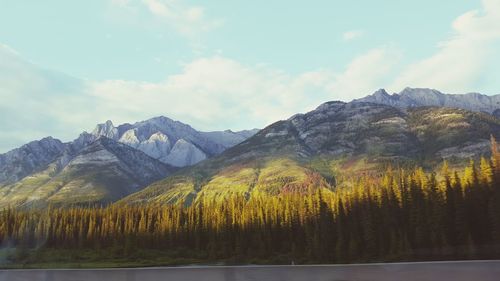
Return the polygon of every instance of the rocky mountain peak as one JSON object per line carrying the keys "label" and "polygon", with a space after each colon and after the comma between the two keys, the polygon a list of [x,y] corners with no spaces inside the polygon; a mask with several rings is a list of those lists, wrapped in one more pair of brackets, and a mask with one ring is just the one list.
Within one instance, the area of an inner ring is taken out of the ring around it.
{"label": "rocky mountain peak", "polygon": [[181,128],[195,130],[189,125],[172,119],[164,116],[158,116],[138,123],[144,123],[158,126],[160,128],[177,128],[177,129]]}
{"label": "rocky mountain peak", "polygon": [[322,104],[315,109],[317,111],[325,111],[334,110],[341,107],[345,105],[347,103],[340,101],[329,101],[331,102],[326,102]]}
{"label": "rocky mountain peak", "polygon": [[195,164],[207,158],[207,155],[195,145],[186,140],[181,138],[175,143],[170,152],[165,158],[165,162],[178,167]]}
{"label": "rocky mountain peak", "polygon": [[176,121],[172,119],[165,116],[157,116],[144,121],[145,122],[165,123],[175,123]]}
{"label": "rocky mountain peak", "polygon": [[442,102],[443,100],[446,96],[447,95],[437,90],[428,88],[413,88],[407,87],[397,94],[398,95],[402,98],[407,98],[414,99],[417,101],[419,100],[428,101],[432,99],[436,99],[437,102]]}
{"label": "rocky mountain peak", "polygon": [[102,124],[98,124],[92,133],[93,135],[97,137],[104,136],[113,139],[117,139],[119,136],[118,129],[114,126],[112,121],[111,120],[107,120],[106,122]]}
{"label": "rocky mountain peak", "polygon": [[52,162],[63,153],[65,146],[60,140],[51,137],[47,137],[40,140],[33,141],[20,147],[10,151],[4,154],[0,154],[0,185],[5,182],[9,183],[17,181],[32,173],[37,171]]}
{"label": "rocky mountain peak", "polygon": [[428,106],[455,108],[464,109],[479,112],[484,112],[492,114],[495,110],[500,109],[500,95],[494,95],[490,96],[477,93],[459,94],[461,95],[451,94],[446,94],[434,89],[426,88],[413,88],[407,87],[399,92],[391,95],[387,94],[383,89],[379,90],[372,94],[360,99],[354,100],[356,102],[368,102],[388,105],[403,109],[415,107]]}
{"label": "rocky mountain peak", "polygon": [[382,88],[376,91],[372,94],[373,96],[382,98],[386,98],[390,96],[385,89]]}
{"label": "rocky mountain peak", "polygon": [[406,87],[397,94],[403,96],[407,95],[412,96],[410,95],[421,94],[426,95],[439,94],[443,94],[443,93],[437,90],[429,88],[418,88]]}
{"label": "rocky mountain peak", "polygon": [[[164,116],[159,116],[131,124],[127,123],[118,126],[114,126],[112,121],[108,120],[107,122],[97,125],[91,135],[91,142],[102,136],[118,141],[134,148],[140,150],[148,155],[165,163],[177,166],[184,166],[191,165],[208,157],[216,155],[228,148],[233,146],[243,141],[256,133],[257,129],[235,132],[228,130],[224,131],[204,132],[197,131],[189,125],[169,118]],[[176,155],[168,158],[169,154],[174,153],[175,151]],[[178,142],[177,148],[173,149]],[[193,156],[185,156],[189,154]]]}

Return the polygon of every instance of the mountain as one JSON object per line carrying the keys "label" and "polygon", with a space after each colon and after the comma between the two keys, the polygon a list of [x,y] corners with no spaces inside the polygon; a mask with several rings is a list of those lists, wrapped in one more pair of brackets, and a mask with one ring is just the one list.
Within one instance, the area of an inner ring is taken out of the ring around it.
{"label": "mountain", "polygon": [[252,130],[237,132],[228,131],[212,132],[200,132],[185,124],[165,117],[157,117],[148,120],[130,124],[125,124],[115,127],[111,121],[100,124],[91,133],[83,132],[74,141],[65,143],[51,137],[29,143],[21,147],[0,155],[0,206],[45,206],[49,204],[71,204],[104,203],[115,201],[146,186],[154,181],[164,178],[179,167],[195,164],[205,159],[219,154],[226,149],[244,140],[258,131]]}
{"label": "mountain", "polygon": [[108,138],[130,146],[143,152],[153,158],[170,165],[180,167],[191,165],[218,154],[227,149],[243,141],[257,132],[257,129],[234,132],[230,130],[222,131],[204,132],[198,131],[186,124],[162,116],[131,124],[123,124],[115,127],[110,120],[102,124],[98,124],[91,133],[84,132],[72,142],[64,143],[57,139],[50,137],[31,142],[27,144],[0,155],[0,186],[16,182],[33,173],[44,170],[52,162],[58,160],[60,166],[64,166],[83,148],[102,137]]}
{"label": "mountain", "polygon": [[[422,94],[422,89],[407,89],[401,93],[393,95],[380,91],[369,97],[377,101],[328,102],[305,114],[297,114],[288,119],[276,122],[262,130],[205,132],[198,131],[186,124],[164,117],[158,117],[135,123],[116,126],[110,121],[97,125],[93,133],[84,132],[72,142],[66,143],[50,138],[31,143],[1,156],[0,206],[11,204],[25,206],[45,206],[49,204],[79,204],[115,202],[126,203],[138,203],[146,201],[169,203],[183,201],[187,204],[194,201],[222,197],[239,192],[247,197],[305,189],[309,186],[326,186],[332,189],[347,183],[347,178],[379,173],[389,165],[403,167],[418,165],[432,171],[446,159],[453,165],[462,165],[472,158],[488,154],[490,134],[500,138],[500,119],[483,111],[494,113],[494,101],[488,102],[473,94],[455,97],[437,92]],[[455,108],[461,101],[475,110]],[[439,107],[428,106],[439,102]]]}
{"label": "mountain", "polygon": [[51,163],[63,153],[65,146],[61,141],[50,137],[48,137],[38,141],[33,141],[16,149],[10,151],[4,154],[0,154],[0,185],[3,183],[12,183],[17,181]]}
{"label": "mountain", "polygon": [[214,142],[219,143],[227,148],[231,147],[247,139],[257,133],[260,129],[252,129],[250,130],[245,130],[234,132],[230,130],[221,131],[205,132],[201,132],[203,135]]}
{"label": "mountain", "polygon": [[383,89],[378,90],[373,94],[355,101],[369,102],[388,105],[400,108],[407,108],[425,106],[433,106],[459,108],[465,109],[478,112],[486,112],[500,117],[500,95],[496,95],[490,96],[477,93],[470,93],[461,95],[451,94],[445,94],[433,89],[421,88],[406,88],[400,92],[390,95]]}
{"label": "mountain", "polygon": [[377,173],[389,165],[403,167],[407,166],[422,165],[427,169],[435,169],[445,158],[452,164],[459,165],[468,162],[468,158],[488,154],[490,134],[500,138],[500,120],[489,114],[453,108],[439,107],[422,107],[403,110],[392,106],[365,102],[329,102],[308,113],[296,115],[287,120],[279,121],[265,128],[245,141],[227,150],[220,155],[179,171],[173,175],[123,199],[119,203],[134,204],[145,202],[170,203],[182,201],[188,204],[197,200],[210,200],[210,198],[223,198],[230,194],[238,193],[247,197],[258,196],[262,194],[278,194],[289,190],[306,189],[311,186],[327,186],[333,188],[347,184],[346,178],[356,178],[364,174]]}
{"label": "mountain", "polygon": [[194,129],[188,125],[162,116],[131,124],[123,124],[115,127],[111,121],[106,122],[98,125],[91,134],[95,138],[103,136],[120,142],[142,151],[150,156],[163,162],[175,166],[180,167],[192,165],[212,156],[219,154],[223,151],[243,141],[258,131],[256,129],[252,130],[237,132],[227,131],[201,132]]}
{"label": "mountain", "polygon": [[[0,206],[12,205],[25,207],[55,205],[88,204],[113,202],[123,197],[139,190],[143,187],[170,174],[175,169],[153,158],[140,151],[105,137],[101,137],[86,146],[66,162],[64,155],[53,162],[44,170],[30,175],[15,183],[0,187]],[[71,153],[67,149],[65,153]]]}

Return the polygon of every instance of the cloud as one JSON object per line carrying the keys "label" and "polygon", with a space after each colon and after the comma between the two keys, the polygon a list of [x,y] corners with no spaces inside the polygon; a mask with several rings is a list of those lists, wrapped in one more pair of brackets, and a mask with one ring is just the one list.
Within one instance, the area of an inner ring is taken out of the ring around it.
{"label": "cloud", "polygon": [[351,41],[355,39],[357,39],[364,35],[364,31],[360,30],[352,30],[344,32],[342,36],[344,41]]}
{"label": "cloud", "polygon": [[482,9],[470,11],[460,16],[452,22],[453,34],[449,39],[439,43],[437,52],[429,57],[416,62],[406,67],[398,78],[397,77],[390,87],[392,89],[401,89],[407,86],[418,87],[427,87],[439,89],[443,91],[458,93],[462,93],[474,90],[477,86],[477,82],[484,73],[485,66],[488,64],[488,60],[500,38],[500,0],[484,0]]}
{"label": "cloud", "polygon": [[12,147],[11,143],[21,144],[53,134],[63,138],[73,137],[75,132],[71,127],[80,127],[85,124],[85,119],[79,119],[88,116],[80,112],[86,108],[91,108],[89,100],[85,96],[85,82],[59,72],[43,69],[25,60],[15,51],[5,45],[0,45],[0,93],[0,131],[2,131],[2,140],[0,144],[0,152]]}
{"label": "cloud", "polygon": [[[389,48],[374,49],[356,58],[341,73],[328,69],[322,69],[296,74],[292,74],[264,65],[244,65],[235,60],[219,56],[197,59],[183,66],[178,73],[156,83],[140,81],[109,80],[97,81],[82,80],[41,68],[24,60],[18,55],[6,48],[0,48],[0,97],[3,101],[0,105],[0,130],[9,131],[12,139],[18,140],[20,144],[49,135],[67,140],[73,139],[84,129],[90,130],[96,123],[111,119],[116,123],[133,122],[160,115],[164,115],[192,125],[196,128],[205,130],[242,129],[262,127],[281,119],[285,119],[298,112],[306,112],[329,100],[349,100],[363,96],[379,86],[380,80],[392,67],[394,56]],[[4,141],[0,147],[0,152],[13,147]]]}
{"label": "cloud", "polygon": [[201,33],[215,29],[223,24],[223,20],[219,19],[214,19],[207,17],[204,7],[199,6],[189,5],[181,0],[111,0],[111,4],[116,7],[131,10],[144,10],[155,18],[158,22],[172,26],[177,31],[181,34],[187,37],[194,37]]}
{"label": "cloud", "polygon": [[370,93],[386,84],[386,81],[391,75],[400,61],[401,57],[400,51],[392,47],[380,47],[382,48],[373,49],[355,58],[349,63],[344,72],[334,76],[329,85],[329,91],[333,97],[347,101],[365,96]]}
{"label": "cloud", "polygon": [[399,59],[396,51],[388,47],[380,47],[355,58],[342,72],[335,72],[330,69],[321,69],[294,75],[266,66],[259,65],[253,66],[244,65],[234,60],[219,56],[197,59],[185,65],[180,73],[168,77],[165,81],[158,83],[135,81],[112,80],[91,82],[91,94],[99,99],[106,108],[101,110],[117,120],[139,120],[144,117],[144,112],[154,115],[165,114],[204,129],[242,129],[265,126],[280,119],[285,119],[296,113],[310,111],[325,101],[336,100],[350,100],[367,95],[380,86],[394,68]]}
{"label": "cloud", "polygon": [[[403,52],[391,46],[383,46],[371,49],[354,58],[340,72],[327,68],[294,74],[266,65],[247,65],[221,55],[196,59],[182,66],[181,71],[158,82],[112,80],[92,81],[79,79],[40,67],[23,59],[21,55],[11,48],[0,44],[0,130],[7,133],[8,141],[1,141],[0,152],[29,141],[49,135],[67,140],[74,138],[84,129],[90,130],[97,123],[109,119],[117,123],[132,122],[160,115],[164,115],[192,125],[196,128],[206,130],[241,129],[265,126],[277,120],[284,119],[296,113],[309,111],[325,101],[342,100],[347,101],[367,95],[380,88],[390,84],[389,90],[399,90],[408,86],[430,87],[453,93],[468,91],[482,74],[500,36],[500,0],[483,1],[482,10],[467,12],[453,21],[453,36],[440,43],[435,54],[409,65],[402,64]],[[165,2],[154,1],[150,10],[160,16],[169,18],[180,13]],[[199,21],[205,17],[202,9],[190,7],[182,9],[186,21]],[[128,1],[121,0],[122,5],[133,5]]]}
{"label": "cloud", "polygon": [[288,117],[298,111],[303,111],[304,107],[317,106],[325,97],[325,87],[329,74],[323,71],[304,73],[296,77],[276,70],[258,66],[249,67],[227,58],[217,56],[215,57],[198,59],[184,66],[181,73],[169,77],[165,81],[158,83],[149,83],[137,81],[131,81],[111,80],[92,83],[92,95],[99,99],[103,100],[103,104],[116,106],[116,108],[108,108],[107,112],[123,112],[127,116],[142,116],[145,110],[154,115],[164,114],[199,126],[203,128],[215,128],[220,129],[231,128],[241,129],[249,127],[264,126],[274,121]]}

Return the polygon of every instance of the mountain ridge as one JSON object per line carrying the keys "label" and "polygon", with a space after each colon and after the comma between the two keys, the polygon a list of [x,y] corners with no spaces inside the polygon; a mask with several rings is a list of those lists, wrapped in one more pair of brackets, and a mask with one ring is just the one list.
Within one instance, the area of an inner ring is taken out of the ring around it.
{"label": "mountain ridge", "polygon": [[[13,149],[0,155],[0,186],[16,182],[33,173],[41,171],[54,161],[58,160],[60,166],[65,166],[72,158],[77,153],[86,146],[103,136],[126,144],[145,153],[150,156],[167,164],[181,167],[195,163],[218,154],[228,148],[242,141],[255,133],[257,129],[239,131],[235,132],[230,130],[207,132],[197,131],[190,126],[179,121],[175,121],[167,117],[160,116],[137,122],[133,124],[126,123],[115,127],[111,119],[101,124],[97,124],[92,133],[82,132],[75,140],[64,143],[58,139],[52,137],[48,137],[28,143],[18,148]],[[176,150],[172,151],[177,141],[182,140]],[[174,153],[169,157],[170,152]]]}
{"label": "mountain ridge", "polygon": [[[20,147],[3,154],[0,154],[0,186],[2,182],[14,182],[19,180],[32,173],[37,171],[42,167],[49,164],[62,154],[64,150],[64,144],[59,140],[51,137],[47,137],[40,140],[30,142]],[[14,163],[21,163],[21,165],[8,165],[13,162]]]}
{"label": "mountain ridge", "polygon": [[412,88],[408,87],[397,93],[390,94],[384,89],[379,89],[372,94],[362,98],[353,100],[356,102],[370,102],[388,105],[400,108],[407,108],[425,106],[436,106],[458,108],[481,112],[489,113],[500,117],[500,94],[489,96],[474,92],[465,94],[446,94],[434,89],[424,88]]}
{"label": "mountain ridge", "polygon": [[[228,148],[242,141],[257,131],[256,129],[237,132],[233,132],[229,130],[223,131],[204,132],[195,130],[191,126],[164,116],[159,116],[132,124],[126,123],[115,127],[110,120],[98,125],[91,134],[95,136],[105,136],[129,145],[140,150],[153,157],[165,163],[180,167],[192,165],[200,161],[218,154]],[[171,150],[177,147],[182,147],[182,150],[174,150],[174,155],[170,156]],[[181,142],[176,146],[177,141]],[[196,158],[191,156],[196,154]]]}

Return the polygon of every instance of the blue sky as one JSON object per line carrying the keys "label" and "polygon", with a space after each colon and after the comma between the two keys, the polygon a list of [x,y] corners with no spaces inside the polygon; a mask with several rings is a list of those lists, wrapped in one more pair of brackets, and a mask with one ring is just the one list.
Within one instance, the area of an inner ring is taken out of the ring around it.
{"label": "blue sky", "polygon": [[0,0],[0,127],[1,135],[0,152],[4,152],[28,141],[50,135],[66,141],[73,139],[83,130],[91,130],[95,124],[110,119],[116,124],[136,121],[163,114],[203,130],[240,129],[261,127],[299,112],[305,112],[328,100],[349,100],[367,95],[381,87],[396,93],[407,86],[435,88],[448,93],[480,92],[486,94],[500,94],[500,36],[500,0],[422,1],[238,1],[140,0],[56,1]]}

